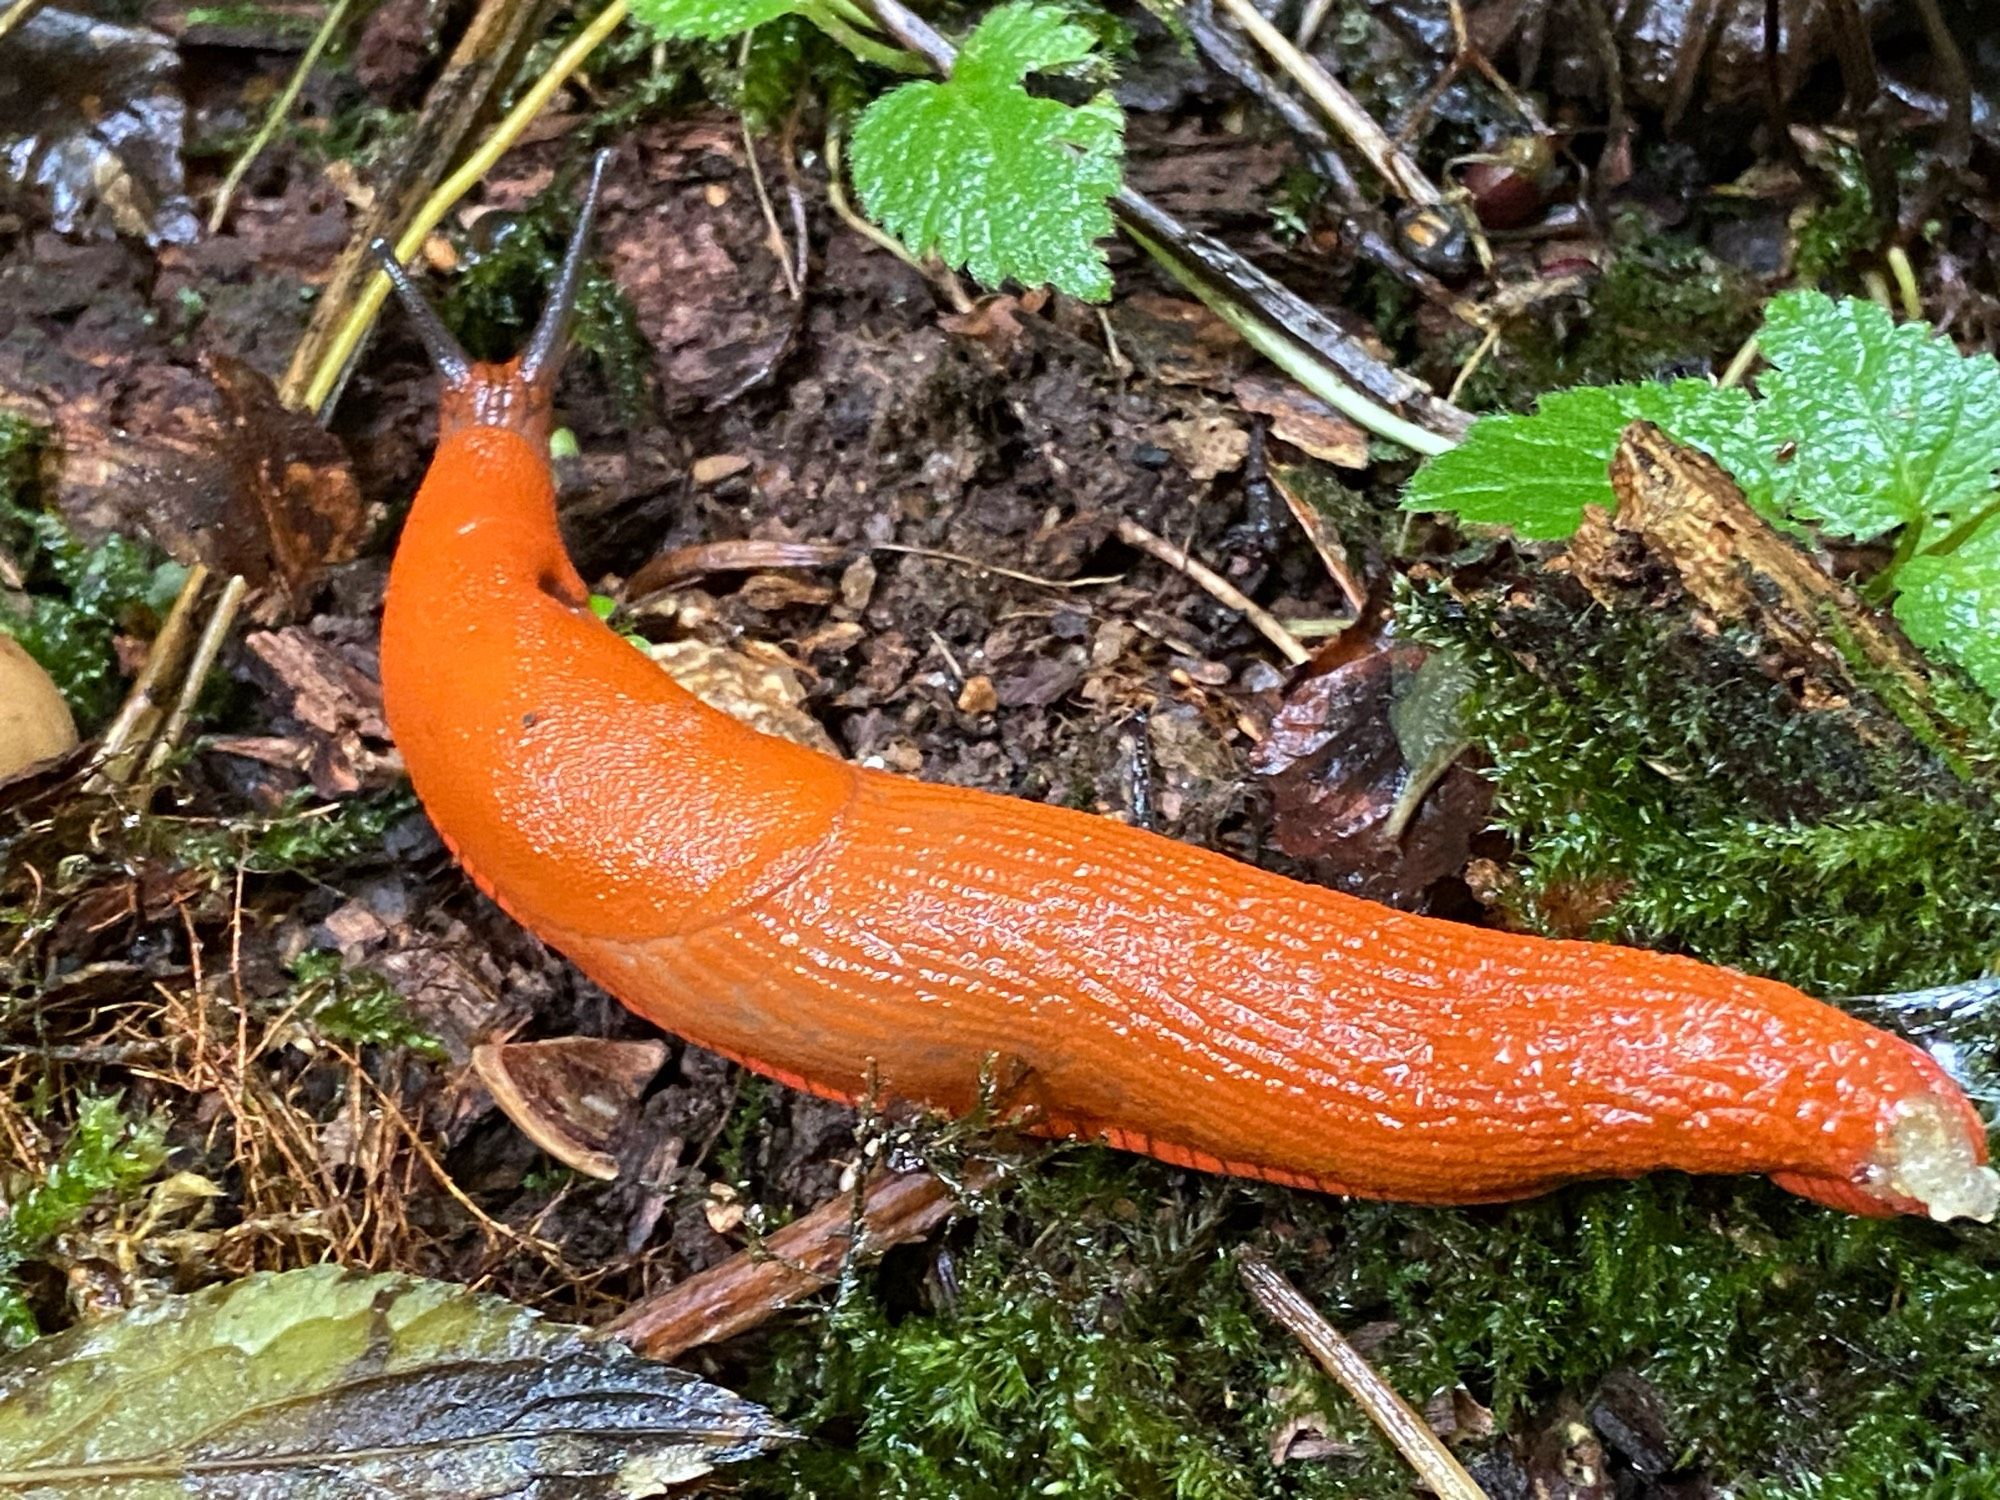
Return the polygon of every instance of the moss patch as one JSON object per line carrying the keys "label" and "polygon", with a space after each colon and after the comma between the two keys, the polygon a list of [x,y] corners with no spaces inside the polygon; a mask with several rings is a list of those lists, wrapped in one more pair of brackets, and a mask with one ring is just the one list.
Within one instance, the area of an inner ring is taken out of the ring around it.
{"label": "moss patch", "polygon": [[0,599],[0,629],[12,635],[46,669],[76,711],[85,731],[114,709],[122,686],[112,640],[121,628],[147,629],[178,591],[185,573],[145,544],[115,534],[91,545],[74,535],[59,517],[39,508],[34,494],[43,438],[37,428],[16,417],[0,413],[0,546],[21,566],[26,602],[14,606]]}

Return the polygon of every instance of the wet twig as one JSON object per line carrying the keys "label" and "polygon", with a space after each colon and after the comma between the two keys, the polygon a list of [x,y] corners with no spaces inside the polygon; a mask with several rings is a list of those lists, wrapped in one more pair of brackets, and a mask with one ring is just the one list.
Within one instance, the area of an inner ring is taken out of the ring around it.
{"label": "wet twig", "polygon": [[1234,32],[1217,24],[1206,0],[1196,0],[1181,12],[1192,40],[1208,62],[1268,108],[1299,141],[1309,167],[1328,187],[1343,209],[1340,230],[1357,250],[1418,294],[1473,322],[1468,304],[1398,249],[1379,209],[1367,201],[1325,123],[1265,72]]}
{"label": "wet twig", "polygon": [[246,578],[234,574],[226,583],[195,646],[178,693],[144,762],[144,776],[150,777],[157,772],[176,747],[191,718],[198,696],[226,641],[248,589]]}
{"label": "wet twig", "polygon": [[1186,576],[1219,602],[1237,611],[1293,665],[1301,665],[1312,655],[1278,619],[1184,549],[1177,547],[1129,518],[1119,518],[1116,532],[1122,540]]}
{"label": "wet twig", "polygon": [[[1454,445],[1470,425],[1470,415],[1440,399],[1413,377],[1378,359],[1328,317],[1215,239],[1192,231],[1128,187],[1112,198],[1113,212],[1134,239],[1168,253],[1172,272],[1214,309],[1244,332],[1244,323],[1261,324],[1265,342],[1246,333],[1251,342],[1314,393],[1372,431],[1429,454]],[[1274,342],[1295,346],[1299,356],[1289,364],[1265,345]],[[1299,363],[1316,365],[1322,373],[1317,385],[1300,374]],[[1350,388],[1345,396],[1334,395],[1322,387],[1330,383]]]}
{"label": "wet twig", "polygon": [[1249,0],[1214,0],[1240,28],[1298,84],[1322,115],[1354,145],[1378,173],[1403,200],[1421,206],[1441,206],[1445,196],[1345,87],[1317,59],[1299,49],[1262,15]]}
{"label": "wet twig", "polygon": [[973,1163],[956,1187],[928,1172],[877,1175],[869,1179],[857,1205],[854,1195],[843,1191],[757,1245],[629,1307],[607,1326],[606,1332],[653,1358],[671,1359],[687,1349],[728,1339],[763,1323],[778,1312],[829,1287],[857,1255],[873,1255],[924,1236],[957,1210],[959,1193],[982,1190],[998,1179],[997,1170]]}
{"label": "wet twig", "polygon": [[1216,24],[1208,0],[1193,0],[1180,12],[1194,45],[1211,64],[1266,106],[1304,146],[1308,163],[1348,212],[1361,212],[1368,207],[1359,184],[1337,149],[1330,131],[1317,115],[1270,78],[1233,33]]}

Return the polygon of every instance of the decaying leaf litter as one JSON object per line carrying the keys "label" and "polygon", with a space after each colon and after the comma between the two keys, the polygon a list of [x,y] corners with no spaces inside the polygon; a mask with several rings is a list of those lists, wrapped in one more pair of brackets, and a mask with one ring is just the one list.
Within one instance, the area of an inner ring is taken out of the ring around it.
{"label": "decaying leaf litter", "polygon": [[[1410,462],[1271,375],[1226,323],[1119,241],[1106,308],[1035,294],[980,298],[867,243],[828,200],[828,99],[860,86],[848,57],[795,18],[715,49],[616,37],[423,247],[467,336],[500,351],[533,314],[587,144],[616,144],[586,360],[565,384],[565,510],[580,565],[633,634],[707,661],[772,713],[804,714],[845,751],[903,771],[1094,808],[1423,909],[1685,948],[1840,994],[1965,980],[1988,964],[1996,937],[1988,710],[1945,665],[1843,644],[1768,592],[1802,554],[1866,585],[1895,560],[1892,544],[1828,536],[1801,554],[1751,516],[1729,572],[1615,502],[1566,548],[1398,514]],[[8,1246],[10,1305],[45,1329],[247,1272],[319,1261],[443,1277],[598,1323],[816,1211],[836,1225],[877,1164],[924,1160],[956,1183],[991,1151],[977,1130],[858,1120],[674,1044],[654,1068],[643,1029],[492,911],[454,872],[401,787],[371,682],[373,629],[391,530],[428,452],[432,392],[393,314],[344,386],[328,438],[285,410],[317,289],[370,216],[420,196],[398,173],[413,109],[463,72],[509,73],[541,33],[529,7],[485,6],[460,35],[391,0],[341,35],[211,237],[188,232],[319,18],[165,8],[139,18],[130,102],[170,149],[122,156],[97,206],[10,181],[0,292],[8,609],[93,733],[166,656],[135,739],[175,714],[180,676],[211,634],[219,663],[167,756],[128,762],[109,795],[61,768],[9,789],[8,1199],[44,1204],[32,1242]],[[806,1310],[683,1360],[770,1404],[811,1441],[749,1475],[758,1493],[1380,1494],[1410,1483],[1350,1405],[1250,1309],[1230,1252],[1263,1249],[1447,1437],[1489,1492],[1688,1494],[1735,1482],[1771,1493],[1979,1493],[1991,1480],[1995,1250],[1990,1232],[1837,1221],[1757,1186],[1660,1180],[1479,1213],[1336,1204],[1084,1151],[1011,1148],[1007,1184],[871,1270],[834,1259]],[[1982,54],[1927,41],[1928,5],[1872,8],[1872,49],[1843,45],[1842,6],[1802,7],[1768,68],[1759,6],[1632,6],[1614,28],[1538,5],[1319,7],[1308,47],[1386,128],[1389,202],[1363,153],[1308,109],[1233,11],[1103,15],[1131,187],[1345,320],[1343,332],[1473,409],[1526,406],[1553,386],[1728,371],[1771,291],[1796,284],[1903,300],[1977,348],[1994,321]],[[0,135],[66,139],[61,82],[25,106],[18,73],[0,86]],[[1304,668],[1163,554],[1200,562],[1314,655]],[[1420,183],[1464,184],[1488,229],[1432,240]],[[1992,1028],[1941,1003],[1922,1017],[1981,1074]],[[5,46],[59,49],[78,30],[52,9]],[[229,631],[205,630],[228,575],[254,580]],[[178,635],[167,624],[195,566],[214,574]],[[450,164],[473,136],[421,142]]]}

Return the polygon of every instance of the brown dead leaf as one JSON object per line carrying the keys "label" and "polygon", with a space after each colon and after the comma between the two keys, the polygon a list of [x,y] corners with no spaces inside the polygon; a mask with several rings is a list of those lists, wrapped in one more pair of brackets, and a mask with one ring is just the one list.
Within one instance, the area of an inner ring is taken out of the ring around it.
{"label": "brown dead leaf", "polygon": [[106,352],[101,365],[68,353],[33,360],[0,351],[0,406],[54,430],[48,478],[54,506],[77,531],[91,538],[115,531],[146,535],[183,563],[202,562],[223,574],[240,573],[266,592],[252,613],[266,623],[304,606],[323,566],[353,557],[372,524],[338,441],[307,418],[282,409],[267,378],[247,365],[221,356],[204,359],[202,370]]}
{"label": "brown dead leaf", "polygon": [[1178,461],[1197,485],[1206,485],[1221,475],[1241,468],[1249,452],[1249,434],[1243,426],[1219,412],[1209,412],[1167,422],[1160,431],[1160,442]]}
{"label": "brown dead leaf", "polygon": [[1423,1407],[1424,1419],[1433,1432],[1452,1446],[1479,1442],[1493,1435],[1496,1425],[1492,1411],[1476,1399],[1463,1384],[1438,1390]]}
{"label": "brown dead leaf", "polygon": [[620,1042],[588,1037],[568,1037],[540,1041],[488,1043],[473,1049],[472,1066],[504,1115],[545,1152],[580,1173],[606,1181],[618,1177],[619,1166],[612,1149],[647,1086],[666,1061],[667,1044],[657,1040]]}
{"label": "brown dead leaf", "polygon": [[1039,289],[1017,296],[1003,293],[981,298],[968,312],[941,316],[938,324],[947,331],[980,342],[998,359],[1004,360],[1019,342],[1023,332],[1021,317],[1037,315],[1047,304],[1047,291]]}
{"label": "brown dead leaf", "polygon": [[1459,763],[1437,778],[1398,837],[1396,819],[1417,770],[1406,761],[1391,714],[1398,699],[1410,689],[1427,657],[1424,648],[1404,643],[1357,640],[1337,654],[1333,665],[1295,685],[1252,756],[1252,770],[1268,782],[1273,796],[1271,833],[1274,844],[1291,856],[1314,861],[1317,872],[1343,890],[1394,905],[1413,905],[1434,882],[1463,868],[1491,800],[1491,783]]}
{"label": "brown dead leaf", "polygon": [[198,222],[185,191],[182,155],[186,109],[174,83],[179,59],[172,43],[155,33],[52,7],[33,15],[0,45],[0,185],[39,196],[57,232],[140,237],[150,244],[189,243],[198,236]]}
{"label": "brown dead leaf", "polygon": [[1130,185],[1176,217],[1210,220],[1219,215],[1266,216],[1272,192],[1296,158],[1288,144],[1253,133],[1223,130],[1199,118],[1183,119],[1162,127],[1157,116],[1134,112],[1127,129],[1126,173]]}
{"label": "brown dead leaf", "polygon": [[287,606],[304,602],[325,566],[351,560],[368,533],[369,520],[340,442],[309,416],[282,406],[270,380],[254,368],[222,354],[206,354],[202,366],[220,394],[227,441],[223,448],[234,474],[217,544],[223,571],[243,574],[254,587],[273,579],[281,586]]}

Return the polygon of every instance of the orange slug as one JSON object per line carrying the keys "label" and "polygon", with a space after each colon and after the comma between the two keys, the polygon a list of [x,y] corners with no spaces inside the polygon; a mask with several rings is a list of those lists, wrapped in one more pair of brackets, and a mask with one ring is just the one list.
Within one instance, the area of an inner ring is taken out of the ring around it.
{"label": "orange slug", "polygon": [[1432,1204],[1523,1198],[1569,1181],[1651,1172],[1765,1173],[1790,1190],[1853,1213],[1991,1217],[2000,1195],[1980,1117],[1922,1050],[1782,984],[1657,953],[1499,932],[1402,913],[1079,812],[882,774],[758,733],[703,705],[596,618],[559,537],[548,448],[551,395],[597,189],[594,183],[548,308],[525,353],[505,366],[471,363],[378,246],[444,381],[439,443],[394,555],[380,643],[387,716],[423,805],[460,864],[500,906],[647,1020],[781,1082],[838,1100],[903,1101],[961,1115],[989,1102],[996,1076],[1019,1122],[1043,1134],[1091,1138],[1186,1166],[1345,1194]]}

